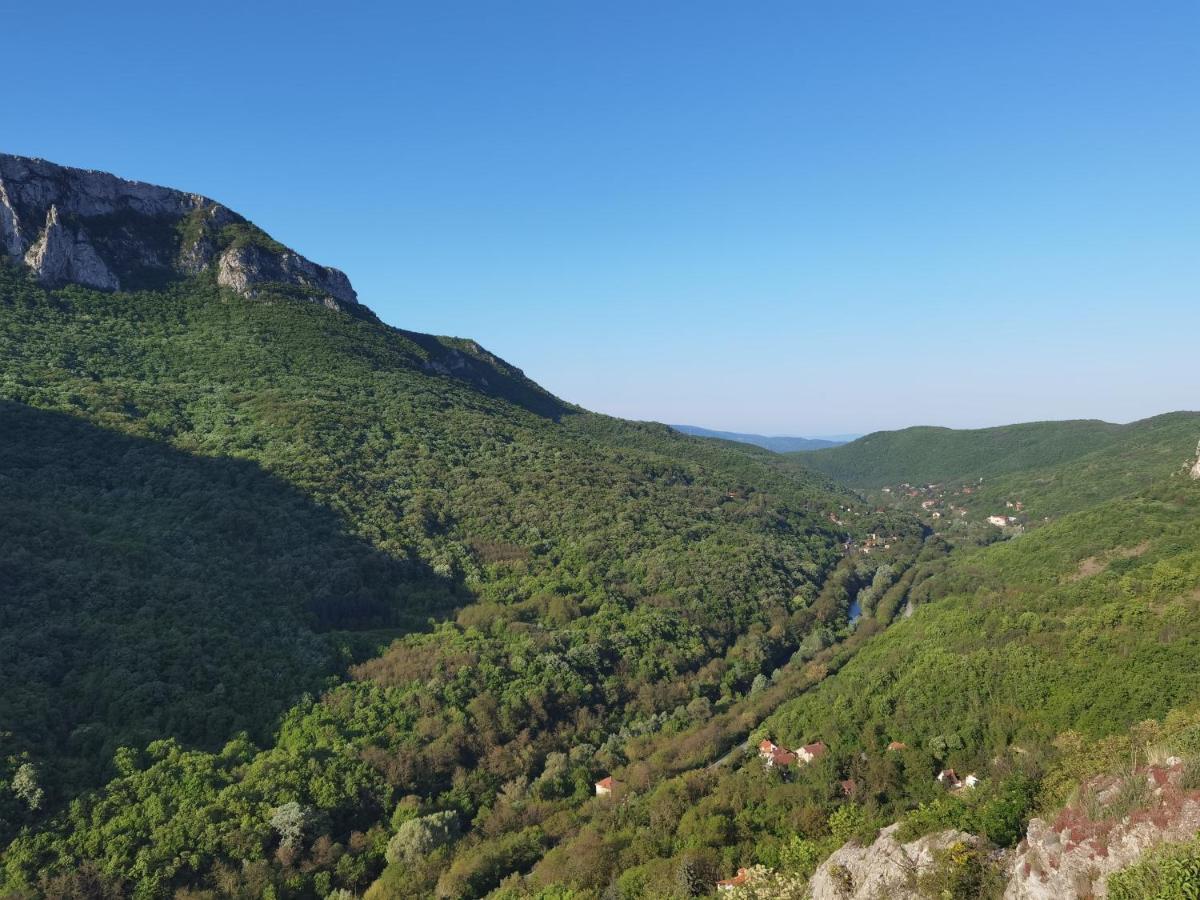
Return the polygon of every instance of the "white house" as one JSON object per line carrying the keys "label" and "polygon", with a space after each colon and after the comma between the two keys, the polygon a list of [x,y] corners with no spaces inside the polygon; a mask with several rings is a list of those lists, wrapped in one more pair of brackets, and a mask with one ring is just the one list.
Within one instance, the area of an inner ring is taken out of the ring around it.
{"label": "white house", "polygon": [[809,763],[823,755],[827,752],[827,747],[823,742],[819,741],[803,746],[796,751],[796,756],[804,763]]}
{"label": "white house", "polygon": [[956,788],[962,785],[962,783],[954,769],[943,769],[937,776],[937,781],[942,784],[952,788]]}

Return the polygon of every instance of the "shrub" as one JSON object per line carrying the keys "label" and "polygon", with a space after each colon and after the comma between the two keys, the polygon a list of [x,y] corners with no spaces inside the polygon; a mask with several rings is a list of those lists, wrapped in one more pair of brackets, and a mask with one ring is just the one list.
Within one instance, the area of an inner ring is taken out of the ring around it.
{"label": "shrub", "polygon": [[1108,896],[1113,900],[1194,900],[1200,896],[1200,839],[1185,844],[1167,845],[1152,850],[1133,865],[1110,876],[1107,882]]}
{"label": "shrub", "polygon": [[920,895],[936,900],[951,898],[955,900],[999,900],[1003,893],[1005,882],[1002,874],[982,847],[959,841],[942,850],[935,851],[933,865],[917,877],[917,884]]}
{"label": "shrub", "polygon": [[410,862],[424,856],[449,843],[458,836],[459,826],[457,813],[451,811],[443,811],[403,822],[388,844],[385,857],[389,863]]}

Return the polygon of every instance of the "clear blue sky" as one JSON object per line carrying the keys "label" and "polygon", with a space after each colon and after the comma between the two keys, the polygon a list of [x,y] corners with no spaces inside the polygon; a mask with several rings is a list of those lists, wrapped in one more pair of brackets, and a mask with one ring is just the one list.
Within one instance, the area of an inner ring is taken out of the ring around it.
{"label": "clear blue sky", "polygon": [[612,414],[768,433],[821,434],[929,423],[968,426],[1043,418],[1098,417],[1123,421],[1200,402],[1200,2],[757,2],[451,2],[414,4],[58,3],[52,17],[27,4],[2,4],[6,106],[0,148],[202,192],[225,202],[305,254],[348,271],[363,301],[398,327],[474,337],[564,398]]}

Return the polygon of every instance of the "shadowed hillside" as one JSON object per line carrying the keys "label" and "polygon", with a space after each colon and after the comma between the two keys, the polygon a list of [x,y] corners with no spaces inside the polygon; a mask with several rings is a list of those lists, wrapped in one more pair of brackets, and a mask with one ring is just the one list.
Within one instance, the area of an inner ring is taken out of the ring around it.
{"label": "shadowed hillside", "polygon": [[54,747],[67,784],[88,781],[107,771],[115,748],[169,736],[199,746],[218,746],[239,731],[268,738],[280,712],[304,690],[315,690],[345,662],[318,630],[421,626],[427,616],[466,595],[446,580],[397,561],[344,532],[340,518],[249,460],[204,457],[97,427],[75,416],[0,401],[0,583],[5,600],[0,610],[0,718],[7,732],[0,754],[28,752],[38,759]]}
{"label": "shadowed hillside", "polygon": [[[259,896],[268,886],[322,898],[332,886],[360,889],[385,868],[389,831],[408,811],[448,812],[472,841],[517,842],[520,852],[432,856],[416,882],[424,894],[445,878],[449,896],[483,894],[547,844],[513,824],[471,825],[511,782],[544,780],[544,795],[569,810],[590,778],[622,756],[626,741],[737,702],[808,641],[845,626],[850,604],[846,590],[821,591],[848,539],[887,522],[819,476],[753,447],[688,438],[661,426],[600,417],[562,403],[473,342],[406,332],[263,287],[250,299],[218,286],[210,271],[155,292],[109,293],[71,285],[51,291],[17,268],[0,265],[0,399],[6,400],[6,507],[18,510],[4,576],[25,599],[6,610],[14,693],[0,778],[23,792],[0,792],[0,820],[7,836],[25,828],[3,855],[6,889],[37,895],[168,896],[185,885]],[[916,541],[917,524],[899,516],[888,528]],[[352,652],[350,680],[329,681]],[[280,824],[289,809],[303,842]],[[572,752],[571,775],[549,775]]]}

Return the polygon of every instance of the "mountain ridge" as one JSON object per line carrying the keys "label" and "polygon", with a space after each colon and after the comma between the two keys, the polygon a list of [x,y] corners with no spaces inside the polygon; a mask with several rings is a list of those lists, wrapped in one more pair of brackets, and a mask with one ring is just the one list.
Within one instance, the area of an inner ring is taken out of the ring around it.
{"label": "mountain ridge", "polygon": [[218,284],[249,298],[257,297],[267,285],[283,286],[289,293],[335,308],[373,316],[360,302],[347,276],[338,269],[317,264],[277,242],[243,216],[203,195],[126,179],[101,171],[64,166],[42,159],[0,153],[0,256],[29,269],[43,286],[57,288],[73,283],[100,290],[113,291],[153,288],[204,272],[212,272]]}
{"label": "mountain ridge", "polygon": [[697,426],[678,424],[670,424],[671,428],[682,433],[698,437],[726,440],[758,446],[776,453],[811,451],[838,446],[846,442],[828,439],[787,436],[772,436],[749,433],[732,432],[709,429]]}
{"label": "mountain ridge", "polygon": [[841,482],[859,488],[876,488],[902,482],[920,484],[968,478],[986,478],[1065,463],[1114,445],[1137,433],[1167,427],[1180,420],[1200,418],[1200,412],[1172,411],[1121,425],[1093,419],[1047,420],[976,429],[956,429],[937,426],[914,426],[900,430],[875,432],[838,447],[798,453],[791,457],[807,467],[820,471]]}

